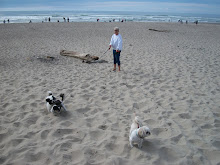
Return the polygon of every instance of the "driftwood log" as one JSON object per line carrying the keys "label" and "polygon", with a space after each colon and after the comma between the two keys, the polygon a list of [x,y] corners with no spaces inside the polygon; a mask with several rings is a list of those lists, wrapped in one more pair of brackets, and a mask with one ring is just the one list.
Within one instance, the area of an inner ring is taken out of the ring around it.
{"label": "driftwood log", "polygon": [[160,30],[154,29],[150,29],[148,30],[159,32],[171,32],[168,30]]}
{"label": "driftwood log", "polygon": [[100,58],[97,56],[92,56],[89,54],[76,52],[72,51],[62,50],[60,51],[60,55],[73,57],[76,58],[83,60],[83,62],[90,63],[90,62],[98,60]]}

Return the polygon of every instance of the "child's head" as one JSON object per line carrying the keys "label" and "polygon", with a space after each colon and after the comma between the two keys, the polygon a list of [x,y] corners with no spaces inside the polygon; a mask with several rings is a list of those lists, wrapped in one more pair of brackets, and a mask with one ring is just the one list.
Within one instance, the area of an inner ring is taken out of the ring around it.
{"label": "child's head", "polygon": [[117,27],[114,28],[114,32],[117,36],[119,33],[119,28]]}

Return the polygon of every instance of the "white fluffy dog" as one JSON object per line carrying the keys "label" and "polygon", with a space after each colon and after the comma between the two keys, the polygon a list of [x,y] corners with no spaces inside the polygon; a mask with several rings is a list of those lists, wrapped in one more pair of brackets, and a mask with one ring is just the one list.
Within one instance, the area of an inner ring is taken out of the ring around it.
{"label": "white fluffy dog", "polygon": [[151,134],[150,131],[150,130],[147,126],[143,126],[141,119],[140,119],[138,115],[137,117],[135,114],[135,119],[134,119],[132,124],[131,126],[129,138],[130,144],[130,145],[132,148],[134,143],[138,144],[139,149],[140,148],[142,147],[143,139]]}
{"label": "white fluffy dog", "polygon": [[48,112],[51,112],[55,114],[58,113],[60,113],[62,108],[66,111],[66,109],[64,105],[63,106],[64,94],[60,94],[60,96],[62,99],[62,101],[56,99],[53,95],[51,91],[48,91],[48,97],[47,95],[46,100],[47,104],[46,104]]}

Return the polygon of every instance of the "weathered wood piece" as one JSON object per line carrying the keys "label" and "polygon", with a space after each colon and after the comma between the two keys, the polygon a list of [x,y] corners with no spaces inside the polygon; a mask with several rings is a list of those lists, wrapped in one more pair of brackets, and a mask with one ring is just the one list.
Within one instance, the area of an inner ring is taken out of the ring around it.
{"label": "weathered wood piece", "polygon": [[168,30],[160,30],[154,29],[150,29],[148,30],[159,32],[171,32]]}
{"label": "weathered wood piece", "polygon": [[97,56],[92,56],[89,54],[76,52],[72,51],[62,50],[60,51],[60,55],[73,57],[76,58],[83,60],[83,62],[90,63],[90,62],[98,60],[100,58]]}

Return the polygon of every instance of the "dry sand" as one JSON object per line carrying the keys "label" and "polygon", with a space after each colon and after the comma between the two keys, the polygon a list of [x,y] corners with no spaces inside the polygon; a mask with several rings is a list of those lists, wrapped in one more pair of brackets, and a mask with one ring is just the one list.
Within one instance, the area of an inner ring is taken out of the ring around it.
{"label": "dry sand", "polygon": [[[220,26],[212,24],[184,25],[173,23],[128,23],[53,23],[19,24],[0,24],[0,95],[1,99],[0,124],[0,164],[21,165],[41,165],[45,164],[54,165],[74,164],[141,165],[151,164],[160,165],[166,164],[195,165],[220,165],[220,36]],[[128,138],[134,110],[143,120],[152,130],[152,135],[145,139],[142,149],[130,148]],[[102,56],[108,45],[115,26],[119,26],[124,43],[121,58],[122,72],[113,72],[112,55],[111,51]],[[56,116],[47,112],[45,100],[48,90],[52,90],[57,97],[61,92],[66,94],[65,105],[69,112]],[[77,59],[58,55],[61,49],[71,50],[96,55],[109,63],[100,63],[86,64]],[[149,28],[168,31],[164,32],[149,31]],[[54,60],[46,59],[46,56],[54,56]]]}

